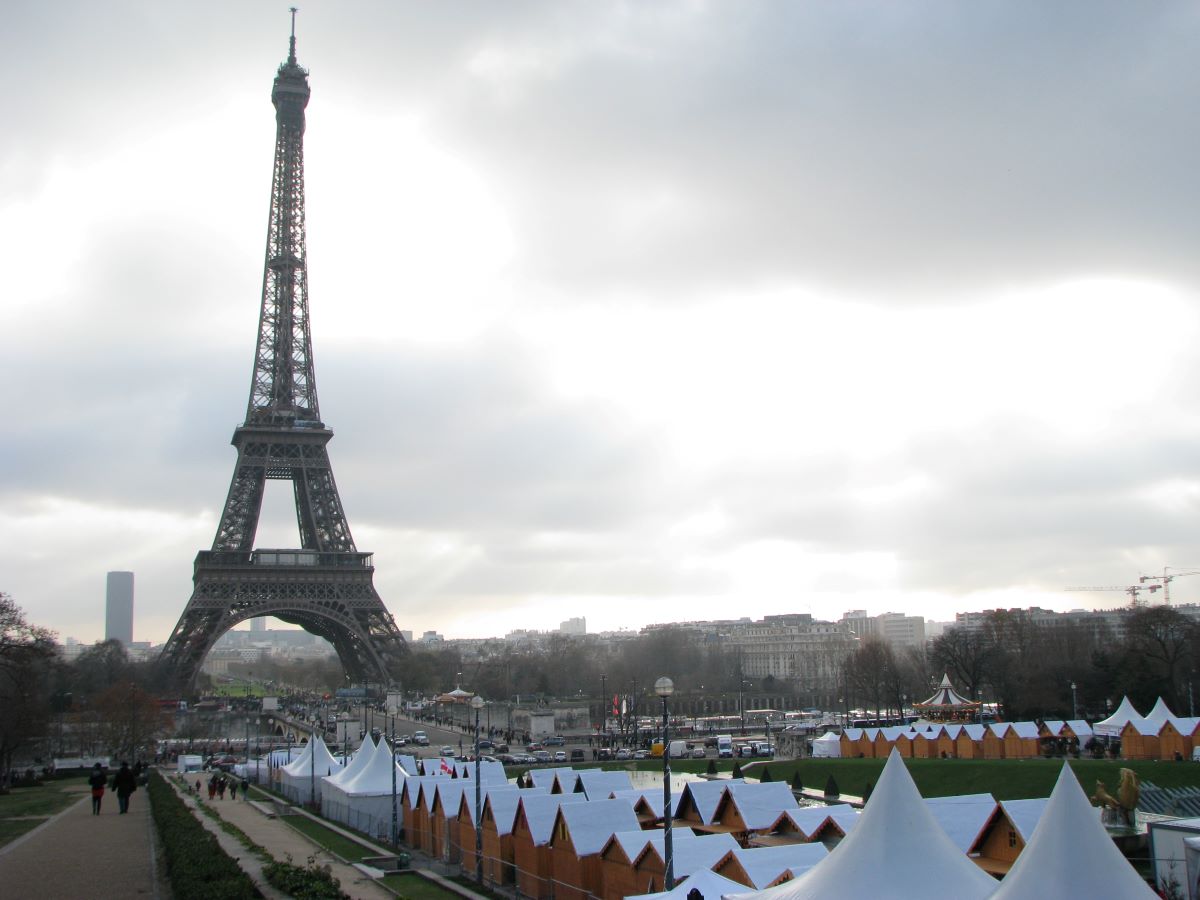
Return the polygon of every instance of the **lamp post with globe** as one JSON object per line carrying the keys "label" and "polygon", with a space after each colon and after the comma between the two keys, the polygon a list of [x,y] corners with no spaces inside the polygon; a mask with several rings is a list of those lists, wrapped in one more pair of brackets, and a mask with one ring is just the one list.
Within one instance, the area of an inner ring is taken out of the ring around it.
{"label": "lamp post with globe", "polygon": [[476,883],[483,885],[482,840],[480,762],[480,710],[485,706],[485,701],[478,694],[470,699],[470,706],[474,710],[475,718],[474,750],[475,756],[475,804],[474,809],[475,841]]}
{"label": "lamp post with globe", "polygon": [[672,829],[671,796],[670,779],[671,775],[670,760],[668,701],[674,690],[674,683],[669,677],[663,676],[656,680],[654,687],[655,693],[662,699],[663,717],[662,723],[663,731],[663,781],[664,803],[663,807],[665,864],[664,889],[670,892],[674,887]]}

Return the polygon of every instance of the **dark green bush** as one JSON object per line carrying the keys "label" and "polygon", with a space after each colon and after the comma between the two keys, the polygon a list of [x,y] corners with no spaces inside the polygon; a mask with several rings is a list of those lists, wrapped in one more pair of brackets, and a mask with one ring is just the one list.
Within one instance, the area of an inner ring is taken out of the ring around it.
{"label": "dark green bush", "polygon": [[349,896],[340,890],[340,883],[332,874],[328,867],[318,867],[314,859],[310,858],[306,867],[294,866],[289,855],[287,862],[273,862],[264,867],[264,874],[271,885],[296,900],[350,900]]}
{"label": "dark green bush", "polygon": [[830,774],[827,779],[824,791],[824,797],[838,797],[840,793],[837,783],[832,774]]}
{"label": "dark green bush", "polygon": [[794,791],[803,791],[803,784],[799,770],[798,769],[794,771],[791,783],[791,786]]}
{"label": "dark green bush", "polygon": [[148,786],[149,799],[166,860],[167,870],[175,900],[247,900],[261,896],[253,882],[221,848],[215,837],[201,825],[159,773],[155,771],[151,775]]}

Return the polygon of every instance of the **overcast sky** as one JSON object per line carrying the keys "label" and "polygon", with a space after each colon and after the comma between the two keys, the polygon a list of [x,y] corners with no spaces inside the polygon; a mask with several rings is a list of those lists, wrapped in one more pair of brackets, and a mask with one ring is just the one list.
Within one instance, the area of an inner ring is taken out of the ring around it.
{"label": "overcast sky", "polygon": [[[1130,585],[1141,575],[1200,564],[1200,180],[1200,7],[1193,3],[1059,2],[308,2],[298,14],[298,61],[311,72],[306,153],[309,270],[317,381],[335,474],[358,549],[375,552],[376,586],[401,628],[475,638],[586,616],[590,632],[674,620],[805,612],[833,620],[851,608],[952,620],[955,612],[1004,606],[1093,607],[1125,604],[1124,593],[1065,593],[1070,585]],[[86,641],[102,637],[105,571],[136,572],[135,639],[164,641],[188,601],[195,552],[210,548],[237,454],[228,441],[246,409],[260,296],[274,136],[271,81],[288,48],[285,2],[16,2],[0,30],[0,371],[5,425],[0,450],[0,584],[37,622]],[[258,547],[298,544],[288,482],[270,483]],[[1174,582],[1172,601],[1200,600],[1199,577]]]}

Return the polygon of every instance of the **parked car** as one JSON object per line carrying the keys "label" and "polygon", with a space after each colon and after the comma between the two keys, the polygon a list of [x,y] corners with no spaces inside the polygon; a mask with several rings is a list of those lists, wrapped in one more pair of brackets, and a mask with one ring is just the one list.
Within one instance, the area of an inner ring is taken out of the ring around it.
{"label": "parked car", "polygon": [[540,750],[544,749],[544,745],[540,742],[533,741],[529,743],[526,748],[528,752],[535,753]]}
{"label": "parked car", "polygon": [[502,753],[497,756],[497,759],[504,765],[511,765],[517,762],[516,758],[512,755],[508,753]]}
{"label": "parked car", "polygon": [[538,763],[547,763],[552,761],[551,752],[543,749],[536,751],[533,755],[534,761]]}
{"label": "parked car", "polygon": [[555,762],[563,762],[567,761],[567,753],[563,750],[558,750],[554,752],[553,757]]}
{"label": "parked car", "polygon": [[691,757],[697,759],[702,759],[706,757],[706,749],[702,746],[698,745],[693,747],[691,753]]}
{"label": "parked car", "polygon": [[575,748],[570,751],[570,762],[581,762],[585,761],[585,755],[583,749],[579,748]]}
{"label": "parked car", "polygon": [[444,756],[452,756],[456,753],[453,747],[449,745],[443,745],[439,750],[439,755]]}
{"label": "parked car", "polygon": [[478,744],[478,746],[481,751],[486,750],[491,750],[495,749],[495,745],[491,740],[485,739],[481,739]]}
{"label": "parked car", "polygon": [[737,756],[744,758],[749,758],[754,756],[754,749],[752,744],[742,744],[737,746]]}
{"label": "parked car", "polygon": [[631,759],[632,755],[630,750],[626,748],[621,748],[616,751],[615,759],[620,760],[627,760]]}
{"label": "parked car", "polygon": [[597,757],[598,761],[608,761],[613,759],[614,757],[613,751],[608,747],[598,749]]}
{"label": "parked car", "polygon": [[542,744],[547,747],[552,746],[565,746],[566,742],[565,738],[561,736],[548,736],[542,740]]}
{"label": "parked car", "polygon": [[644,759],[648,759],[651,755],[649,750],[639,749],[634,751],[633,757],[635,760]]}
{"label": "parked car", "polygon": [[429,740],[425,731],[419,730],[413,733],[412,742],[419,746],[429,746]]}

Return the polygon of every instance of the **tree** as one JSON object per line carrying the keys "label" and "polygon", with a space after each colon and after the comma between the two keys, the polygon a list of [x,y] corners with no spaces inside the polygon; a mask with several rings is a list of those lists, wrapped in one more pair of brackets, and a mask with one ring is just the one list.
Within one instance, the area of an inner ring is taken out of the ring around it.
{"label": "tree", "polygon": [[0,709],[3,713],[0,717],[0,786],[7,784],[16,753],[45,733],[49,710],[50,672],[55,654],[54,633],[48,630],[28,623],[23,612],[10,595],[0,592]]}
{"label": "tree", "polygon": [[97,698],[96,706],[100,714],[103,731],[103,738],[109,750],[122,760],[133,761],[151,749],[156,741],[166,733],[170,723],[158,700],[131,682],[111,687]]}

